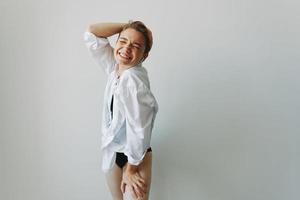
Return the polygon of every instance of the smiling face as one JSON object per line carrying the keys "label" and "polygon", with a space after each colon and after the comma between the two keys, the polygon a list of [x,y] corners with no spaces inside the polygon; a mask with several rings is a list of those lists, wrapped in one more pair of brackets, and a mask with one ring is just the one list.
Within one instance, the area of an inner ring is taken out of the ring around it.
{"label": "smiling face", "polygon": [[120,33],[120,35],[117,41],[116,46],[114,50],[114,55],[119,64],[120,65],[128,67],[134,66],[141,62],[144,57],[145,57],[146,59],[147,55],[144,55],[145,49],[145,40],[143,34],[131,28],[128,28]]}

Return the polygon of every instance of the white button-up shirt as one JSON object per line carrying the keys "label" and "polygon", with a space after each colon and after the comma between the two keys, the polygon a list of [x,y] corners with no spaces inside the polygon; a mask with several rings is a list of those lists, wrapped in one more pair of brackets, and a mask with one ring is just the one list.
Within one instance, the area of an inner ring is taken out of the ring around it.
{"label": "white button-up shirt", "polygon": [[[116,152],[123,152],[128,158],[128,163],[135,165],[139,165],[142,161],[147,151],[150,146],[150,142],[155,119],[158,109],[158,105],[156,100],[150,89],[150,85],[148,77],[147,70],[140,64],[125,70],[120,77],[118,77],[116,71],[118,64],[115,59],[113,53],[113,49],[107,38],[102,38],[95,36],[92,32],[84,31],[84,41],[90,53],[97,63],[104,71],[108,75],[108,79],[105,90],[104,97],[104,101],[102,119],[102,143],[101,147],[102,151],[102,169],[105,173],[111,170],[115,162],[116,156]],[[114,95],[113,106],[113,114],[110,109],[112,99],[112,95]]]}

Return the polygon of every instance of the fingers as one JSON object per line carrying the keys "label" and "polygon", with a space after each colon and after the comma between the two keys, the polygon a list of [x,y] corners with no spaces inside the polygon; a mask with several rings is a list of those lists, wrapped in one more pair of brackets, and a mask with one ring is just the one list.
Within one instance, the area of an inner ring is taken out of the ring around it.
{"label": "fingers", "polygon": [[140,196],[136,193],[138,192],[135,190],[133,184],[130,188],[131,191],[134,198],[135,199],[136,199]]}
{"label": "fingers", "polygon": [[144,193],[145,194],[147,192],[146,185],[142,184],[143,185],[135,184],[133,185],[136,190],[138,190],[139,193]]}
{"label": "fingers", "polygon": [[128,187],[127,189],[129,189],[134,197],[135,198],[143,198],[146,194],[147,192],[146,185],[142,179],[138,179],[140,180],[138,182],[134,182],[130,184],[128,184],[126,185],[122,180],[121,187],[121,189],[123,194],[125,193],[125,189],[127,185]]}
{"label": "fingers", "polygon": [[142,189],[142,192],[146,193],[147,184],[146,186],[145,181],[144,179],[143,179],[139,173],[137,173],[135,184],[137,188],[138,187],[141,191]]}
{"label": "fingers", "polygon": [[144,196],[145,194],[146,196],[146,192],[140,188],[136,185],[133,185],[132,188],[132,193],[135,198],[143,198]]}
{"label": "fingers", "polygon": [[126,193],[125,192],[126,185],[123,180],[121,183],[121,189],[122,193]]}
{"label": "fingers", "polygon": [[143,198],[146,194],[147,193],[141,190],[142,189],[135,188],[135,191],[137,195],[139,198]]}
{"label": "fingers", "polygon": [[136,184],[134,187],[134,191],[136,195],[140,198],[144,198],[143,197],[145,193],[144,194],[143,190],[141,190]]}
{"label": "fingers", "polygon": [[137,182],[133,184],[134,191],[137,196],[143,198],[143,196],[147,193],[147,189],[146,184],[145,184],[143,179],[139,178]]}
{"label": "fingers", "polygon": [[140,180],[140,181],[136,183],[137,187],[141,189],[140,190],[144,193],[148,192],[147,191],[146,189],[147,187],[147,186],[144,182],[144,180]]}
{"label": "fingers", "polygon": [[128,187],[126,190],[128,190],[129,189],[134,197],[136,198],[138,197],[143,198],[143,197],[147,192],[147,186],[144,179],[141,176],[138,172],[130,176],[130,178],[129,178],[126,176],[124,176],[122,181],[121,184],[121,190],[124,195],[125,191],[125,188]]}

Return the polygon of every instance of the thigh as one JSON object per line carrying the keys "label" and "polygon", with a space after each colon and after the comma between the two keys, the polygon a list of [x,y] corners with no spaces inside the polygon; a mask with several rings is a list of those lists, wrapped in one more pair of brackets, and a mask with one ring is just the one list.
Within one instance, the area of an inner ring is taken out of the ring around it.
{"label": "thigh", "polygon": [[[148,200],[149,198],[151,182],[152,174],[152,152],[147,152],[141,164],[138,166],[139,172],[143,179],[144,179],[147,186],[147,192],[144,198],[138,200]],[[124,197],[123,195],[124,200],[136,200],[132,197],[131,193],[132,192],[128,190],[130,189],[126,187]],[[127,163],[126,165],[123,169],[124,171],[127,165]]]}
{"label": "thigh", "polygon": [[121,200],[123,199],[123,195],[121,191],[121,187],[122,175],[122,169],[120,169],[115,163],[114,166],[112,170],[106,173],[105,172],[106,181],[112,196],[114,200]]}

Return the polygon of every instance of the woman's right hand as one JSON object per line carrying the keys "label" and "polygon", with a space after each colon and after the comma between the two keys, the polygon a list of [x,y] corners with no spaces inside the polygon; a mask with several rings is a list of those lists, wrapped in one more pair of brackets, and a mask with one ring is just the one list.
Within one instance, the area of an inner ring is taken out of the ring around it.
{"label": "woman's right hand", "polygon": [[133,171],[129,170],[125,170],[123,173],[122,181],[121,186],[122,193],[125,193],[126,184],[130,190],[131,190],[134,197],[135,198],[143,198],[143,197],[146,193],[146,185],[143,179],[137,170]]}

